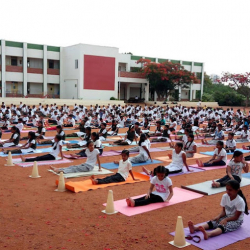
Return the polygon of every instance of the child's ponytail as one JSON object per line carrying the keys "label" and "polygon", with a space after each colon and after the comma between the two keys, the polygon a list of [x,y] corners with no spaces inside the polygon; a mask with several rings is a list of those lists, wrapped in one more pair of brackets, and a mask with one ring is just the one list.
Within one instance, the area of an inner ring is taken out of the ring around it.
{"label": "child's ponytail", "polygon": [[232,189],[237,190],[238,190],[238,195],[244,200],[245,204],[245,209],[244,213],[247,215],[249,214],[248,209],[248,207],[246,199],[241,189],[240,188],[240,183],[238,181],[234,180],[231,180],[227,182],[226,185],[226,186],[230,186]]}
{"label": "child's ponytail", "polygon": [[234,152],[234,153],[231,159],[231,161],[236,157],[238,157],[243,154],[241,151],[237,150],[235,151]]}
{"label": "child's ponytail", "polygon": [[246,199],[241,189],[239,189],[238,194],[241,198],[242,196],[243,201],[244,199],[245,205],[245,212],[244,212],[247,216],[249,214],[248,209],[248,207]]}

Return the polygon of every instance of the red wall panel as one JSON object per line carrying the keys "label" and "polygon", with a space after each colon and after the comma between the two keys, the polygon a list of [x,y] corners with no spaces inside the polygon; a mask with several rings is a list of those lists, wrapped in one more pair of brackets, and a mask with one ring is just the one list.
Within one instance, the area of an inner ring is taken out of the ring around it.
{"label": "red wall panel", "polygon": [[102,90],[115,90],[115,58],[109,57],[98,56],[84,55],[84,80],[83,89]]}

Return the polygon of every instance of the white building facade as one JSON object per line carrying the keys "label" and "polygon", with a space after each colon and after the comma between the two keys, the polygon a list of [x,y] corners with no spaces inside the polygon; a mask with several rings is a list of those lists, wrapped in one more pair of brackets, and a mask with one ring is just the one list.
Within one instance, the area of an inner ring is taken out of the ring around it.
{"label": "white building facade", "polygon": [[204,63],[156,58],[152,58],[140,56],[134,56],[130,54],[120,54],[118,48],[92,45],[81,44],[65,47],[60,47],[1,40],[0,49],[0,96],[5,97],[35,97],[42,98],[46,97],[55,98],[73,99],[94,100],[108,100],[112,97],[122,100],[127,100],[136,96],[147,101],[150,99],[149,86],[149,82],[139,73],[134,71],[142,65],[135,63],[141,58],[149,59],[153,62],[162,62],[167,60],[180,63],[188,70],[195,73],[200,82],[189,86],[179,90],[179,100],[189,100],[196,99],[196,91],[199,90],[203,93],[204,72]]}

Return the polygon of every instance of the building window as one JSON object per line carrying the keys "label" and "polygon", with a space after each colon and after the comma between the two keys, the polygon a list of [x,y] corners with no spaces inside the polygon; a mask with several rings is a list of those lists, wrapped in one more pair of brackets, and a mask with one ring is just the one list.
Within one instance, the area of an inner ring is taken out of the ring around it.
{"label": "building window", "polygon": [[76,58],[75,63],[75,69],[78,69],[78,60]]}
{"label": "building window", "polygon": [[54,61],[53,60],[49,60],[49,65],[48,65],[50,69],[54,69]]}
{"label": "building window", "polygon": [[11,57],[11,66],[17,66],[17,58],[15,57]]}
{"label": "building window", "polygon": [[29,69],[30,65],[30,62],[28,58],[27,62],[27,66]]}

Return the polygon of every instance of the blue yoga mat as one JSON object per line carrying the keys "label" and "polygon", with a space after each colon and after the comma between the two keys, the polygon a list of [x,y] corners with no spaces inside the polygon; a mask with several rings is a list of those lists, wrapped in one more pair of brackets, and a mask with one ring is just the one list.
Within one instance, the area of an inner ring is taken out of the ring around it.
{"label": "blue yoga mat", "polygon": [[[214,151],[208,151],[206,152],[200,152],[200,154],[202,154],[212,156],[214,155]],[[240,149],[236,149],[237,151],[241,151],[243,153],[249,153],[250,151],[248,150]],[[227,155],[233,155],[233,153],[227,153]]]}
{"label": "blue yoga mat", "polygon": [[[101,164],[101,165],[103,168],[111,170],[114,169],[118,169],[119,165],[112,162],[108,163]],[[154,160],[152,161],[154,162],[149,161],[142,163],[132,164],[133,167],[138,166],[143,166],[152,164],[161,163],[162,163],[162,161]]]}
{"label": "blue yoga mat", "polygon": [[[76,144],[80,142],[81,141],[75,140],[70,140],[66,142],[69,142],[71,144]],[[37,144],[37,146],[53,146],[50,144]],[[64,144],[66,144],[65,142]]]}
{"label": "blue yoga mat", "polygon": [[241,175],[243,176],[242,177],[246,178],[250,178],[250,173],[245,173]]}

